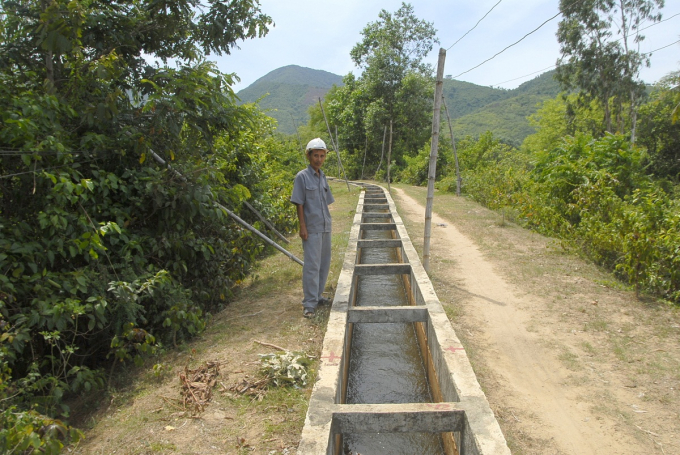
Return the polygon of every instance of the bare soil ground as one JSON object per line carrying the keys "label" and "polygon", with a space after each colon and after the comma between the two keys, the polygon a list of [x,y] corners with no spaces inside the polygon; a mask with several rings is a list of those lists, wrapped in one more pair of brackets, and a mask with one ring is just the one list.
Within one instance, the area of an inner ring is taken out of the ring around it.
{"label": "bare soil ground", "polygon": [[[435,288],[469,357],[514,454],[680,454],[680,313],[677,308],[649,299],[636,300],[633,292],[617,284],[611,276],[575,256],[558,243],[502,221],[499,216],[461,197],[436,195],[430,272]],[[139,369],[131,368],[117,377],[110,391],[74,404],[74,424],[85,431],[87,438],[70,452],[82,454],[293,454],[297,448],[311,388],[272,388],[259,397],[239,395],[231,386],[258,379],[259,355],[275,351],[262,342],[319,357],[328,312],[325,308],[311,321],[301,317],[300,267],[279,253],[263,260],[253,275],[235,290],[238,298],[214,319],[202,337],[168,353]],[[197,416],[179,406],[180,390],[179,372],[218,360],[221,370],[211,403]],[[337,280],[359,191],[348,194],[345,186],[333,183],[334,255],[329,285]],[[399,185],[391,190],[415,246],[422,246],[425,189]],[[300,257],[300,241],[293,236],[288,248]]]}

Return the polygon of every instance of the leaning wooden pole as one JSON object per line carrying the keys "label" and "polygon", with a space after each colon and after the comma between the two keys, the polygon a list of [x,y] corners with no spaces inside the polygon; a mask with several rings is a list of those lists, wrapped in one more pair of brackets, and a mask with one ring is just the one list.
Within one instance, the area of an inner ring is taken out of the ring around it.
{"label": "leaning wooden pole", "polygon": [[[275,242],[270,239],[258,230],[224,206],[217,202],[213,202],[214,205],[225,212],[233,219],[261,238],[267,243],[286,255],[291,259],[301,265],[304,265],[303,261],[298,258]],[[171,165],[164,160],[151,149],[150,152],[154,159],[160,164],[167,167],[167,169],[171,171],[181,179],[186,182],[187,180],[180,172],[172,168]]]}
{"label": "leaning wooden pole", "polygon": [[268,244],[272,246],[287,256],[294,261],[301,265],[304,265],[303,261],[298,258],[270,239],[261,232],[249,224],[227,208],[219,203],[215,202],[214,205],[222,210],[233,219],[258,236]]}
{"label": "leaning wooden pole", "polygon": [[388,191],[391,195],[390,180],[390,175],[391,157],[392,143],[393,123],[391,118],[390,120],[390,128],[389,145],[388,149],[387,170],[387,177]]}
{"label": "leaning wooden pole", "polygon": [[455,141],[453,134],[450,116],[443,94],[442,95],[442,99],[445,110],[447,117],[451,140],[454,157],[455,163],[456,172],[457,180],[456,192],[457,196],[461,196],[461,179],[459,165],[456,146]]}
{"label": "leaning wooden pole", "polygon": [[347,185],[348,193],[350,190],[349,183],[342,164],[340,156],[339,151],[335,142],[332,134],[330,128],[320,97],[318,99],[321,110],[326,124],[329,136],[336,152],[339,167],[342,171],[344,179]]}
{"label": "leaning wooden pole", "polygon": [[382,144],[381,153],[381,157],[378,168],[377,167],[376,174],[380,171],[380,170],[384,157],[385,141],[386,139],[387,127],[385,124],[383,137]]}
{"label": "leaning wooden pole", "polygon": [[426,272],[429,272],[429,266],[430,246],[432,217],[434,188],[436,172],[436,164],[438,149],[440,122],[440,113],[442,101],[444,65],[446,54],[446,50],[440,47],[438,61],[434,99],[434,106],[432,126],[431,148],[428,175],[428,189],[426,205],[423,256],[423,266]]}
{"label": "leaning wooden pole", "polygon": [[366,159],[368,144],[368,135],[366,135],[366,137],[365,152],[362,166],[361,179],[362,181],[364,177],[364,175],[365,163]]}
{"label": "leaning wooden pole", "polygon": [[282,234],[256,209],[247,201],[244,200],[243,202],[245,206],[261,220],[265,225],[283,241],[286,243],[290,243],[290,241]]}

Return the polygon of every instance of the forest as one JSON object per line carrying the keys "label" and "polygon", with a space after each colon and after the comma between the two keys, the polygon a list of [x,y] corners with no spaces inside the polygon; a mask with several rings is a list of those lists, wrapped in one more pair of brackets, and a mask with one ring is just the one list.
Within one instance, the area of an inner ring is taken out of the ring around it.
{"label": "forest", "polygon": [[[199,2],[53,0],[49,2],[2,1],[0,20],[0,304],[0,452],[57,453],[83,435],[68,423],[67,398],[104,389],[121,364],[141,363],[163,349],[171,349],[202,332],[214,314],[229,304],[232,291],[269,247],[226,215],[223,205],[265,233],[268,229],[245,205],[252,205],[281,232],[293,232],[297,221],[288,201],[294,175],[305,163],[297,137],[277,134],[276,123],[255,104],[240,105],[232,89],[236,75],[221,73],[205,56],[228,54],[239,41],[264,37],[273,23],[255,0],[213,1],[197,9]],[[437,189],[458,192],[459,170],[462,194],[504,214],[510,221],[559,239],[564,246],[607,268],[637,292],[680,305],[680,71],[668,75],[652,88],[639,81],[639,70],[648,57],[633,50],[639,24],[659,21],[662,2],[656,0],[617,5],[601,2],[559,3],[563,15],[558,34],[562,55],[555,74],[564,92],[544,103],[529,120],[537,130],[518,147],[500,141],[491,130],[477,137],[452,138],[443,122],[437,160]],[[328,160],[328,174],[383,182],[389,178],[418,186],[427,182],[434,89],[433,69],[422,60],[438,43],[433,25],[416,17],[412,6],[404,2],[396,12],[382,11],[376,21],[368,24],[350,54],[361,75],[349,74],[327,94],[321,106],[310,107],[310,122],[298,128],[300,137],[322,137],[329,145],[338,140],[345,175]],[[623,17],[629,43],[618,42],[613,14]],[[335,139],[328,134],[337,125],[344,133]]]}

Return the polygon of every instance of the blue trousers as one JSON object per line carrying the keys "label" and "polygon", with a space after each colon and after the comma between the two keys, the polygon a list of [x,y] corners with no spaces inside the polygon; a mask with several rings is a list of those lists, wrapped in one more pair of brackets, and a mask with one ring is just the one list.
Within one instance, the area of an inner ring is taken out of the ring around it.
{"label": "blue trousers", "polygon": [[302,242],[304,253],[304,262],[302,279],[304,299],[302,303],[303,307],[312,309],[316,308],[324,290],[326,283],[330,267],[331,251],[331,232],[328,232],[308,234],[308,239]]}

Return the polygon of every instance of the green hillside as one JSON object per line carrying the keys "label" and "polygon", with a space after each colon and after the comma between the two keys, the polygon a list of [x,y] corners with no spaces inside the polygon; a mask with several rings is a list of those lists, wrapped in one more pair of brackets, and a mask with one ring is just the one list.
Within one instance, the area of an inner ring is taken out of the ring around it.
{"label": "green hillside", "polygon": [[489,130],[493,132],[495,136],[506,142],[519,146],[526,137],[534,132],[526,118],[537,110],[538,105],[547,99],[554,98],[560,91],[559,85],[553,78],[554,71],[550,71],[522,84],[514,90],[506,90],[477,86],[473,84],[451,80],[444,80],[444,93],[446,101],[452,120],[454,135],[459,138],[469,135],[475,138]]}
{"label": "green hillside", "polygon": [[260,103],[261,108],[278,121],[278,131],[285,134],[295,134],[295,125],[299,126],[308,122],[309,118],[307,110],[310,105],[316,103],[319,97],[323,97],[334,84],[341,85],[342,77],[329,72],[302,67],[294,65],[290,65],[275,70],[262,77],[246,88],[236,93],[243,103],[254,102],[264,96]]}
{"label": "green hillside", "polygon": [[[444,94],[453,124],[454,135],[459,138],[469,135],[476,137],[489,130],[502,140],[516,145],[520,144],[526,136],[534,132],[526,118],[537,110],[537,105],[546,99],[553,98],[559,93],[559,84],[552,78],[554,71],[550,71],[522,84],[515,89],[510,90],[481,86],[466,82],[449,79],[444,80]],[[306,124],[309,119],[307,110],[335,84],[342,85],[342,77],[325,71],[291,65],[272,71],[238,93],[242,102],[254,102],[261,98],[260,105],[267,113],[278,121],[278,131],[284,134],[294,134],[296,125]],[[448,134],[448,127],[443,124],[444,132]]]}

